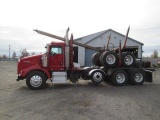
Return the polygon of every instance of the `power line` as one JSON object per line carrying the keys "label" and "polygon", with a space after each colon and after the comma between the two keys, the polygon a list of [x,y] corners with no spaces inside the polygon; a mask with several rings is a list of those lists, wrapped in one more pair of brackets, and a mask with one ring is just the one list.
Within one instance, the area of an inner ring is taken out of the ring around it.
{"label": "power line", "polygon": [[[149,30],[156,29],[160,29],[160,27],[153,27],[155,28],[150,28],[138,29],[133,29],[130,31],[138,31]],[[116,30],[125,31],[127,30],[120,29],[114,29]]]}
{"label": "power line", "polygon": [[133,31],[137,31],[148,30],[155,29],[159,29],[160,27],[157,27],[153,28],[149,28],[143,29],[131,30]]}

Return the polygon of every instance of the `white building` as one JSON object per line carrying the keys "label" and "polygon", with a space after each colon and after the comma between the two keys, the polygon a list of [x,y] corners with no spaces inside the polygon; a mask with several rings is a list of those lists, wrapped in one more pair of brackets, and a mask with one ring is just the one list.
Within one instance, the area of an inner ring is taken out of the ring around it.
{"label": "white building", "polygon": [[[125,37],[126,36],[122,34],[115,31],[111,29],[109,29],[104,31],[103,31],[89,35],[76,39],[75,41],[81,43],[91,46],[103,49],[104,47],[107,43],[108,37],[110,34],[111,32],[111,37],[110,41],[109,48],[117,48],[119,45],[120,40],[121,40],[121,44],[123,45]],[[97,51],[92,50],[82,47],[78,46],[74,46],[74,61],[79,63],[82,66],[89,66],[93,65],[92,63],[91,56]],[[144,44],[138,41],[131,38],[128,38],[125,51],[128,51],[134,53],[135,57],[138,58],[142,58],[142,47]]]}

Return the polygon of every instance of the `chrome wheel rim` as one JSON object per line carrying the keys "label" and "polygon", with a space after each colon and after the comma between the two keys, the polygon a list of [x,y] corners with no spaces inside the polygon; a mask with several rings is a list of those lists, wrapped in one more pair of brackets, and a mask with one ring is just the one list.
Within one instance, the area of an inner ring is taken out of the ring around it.
{"label": "chrome wheel rim", "polygon": [[116,59],[114,55],[113,54],[109,54],[108,56],[107,54],[106,61],[107,63],[111,65],[114,64]]}
{"label": "chrome wheel rim", "polygon": [[130,65],[133,63],[133,57],[130,55],[126,55],[128,56],[125,56],[124,60],[125,64]]}
{"label": "chrome wheel rim", "polygon": [[103,73],[98,72],[94,73],[93,77],[94,81],[99,82],[102,80],[102,74]]}
{"label": "chrome wheel rim", "polygon": [[143,79],[143,75],[140,73],[136,73],[134,77],[135,81],[138,82],[142,82]]}
{"label": "chrome wheel rim", "polygon": [[125,75],[121,73],[119,73],[118,75],[117,73],[116,80],[118,83],[122,83],[125,82]]}
{"label": "chrome wheel rim", "polygon": [[32,76],[30,80],[30,84],[34,87],[39,87],[42,83],[42,78],[40,76],[36,75]]}

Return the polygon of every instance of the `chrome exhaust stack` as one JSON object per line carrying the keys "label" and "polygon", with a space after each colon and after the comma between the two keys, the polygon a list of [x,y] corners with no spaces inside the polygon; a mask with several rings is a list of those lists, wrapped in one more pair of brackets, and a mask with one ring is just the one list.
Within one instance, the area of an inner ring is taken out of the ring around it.
{"label": "chrome exhaust stack", "polygon": [[69,27],[68,28],[66,31],[66,34],[64,38],[65,38],[66,45],[65,50],[65,65],[67,69],[69,66],[69,38],[68,40]]}

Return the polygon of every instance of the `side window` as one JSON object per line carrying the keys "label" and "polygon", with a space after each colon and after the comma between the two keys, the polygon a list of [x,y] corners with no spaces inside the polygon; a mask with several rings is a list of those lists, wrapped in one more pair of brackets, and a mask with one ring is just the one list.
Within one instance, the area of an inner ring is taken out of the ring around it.
{"label": "side window", "polygon": [[51,49],[51,55],[60,54],[62,54],[62,47],[58,46],[52,46]]}

